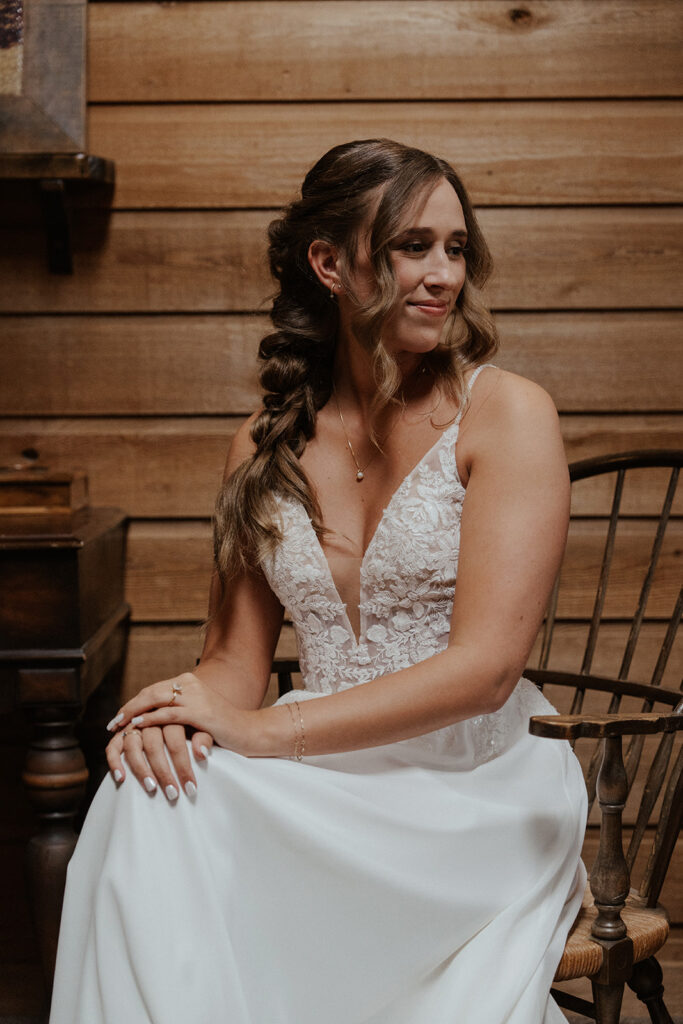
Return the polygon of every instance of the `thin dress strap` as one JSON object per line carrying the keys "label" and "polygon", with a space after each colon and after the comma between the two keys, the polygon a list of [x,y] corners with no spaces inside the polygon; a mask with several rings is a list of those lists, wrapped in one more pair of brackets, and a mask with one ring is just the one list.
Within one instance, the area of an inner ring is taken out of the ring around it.
{"label": "thin dress strap", "polygon": [[487,367],[491,367],[495,368],[495,364],[487,363],[481,365],[475,369],[470,378],[468,384],[468,389],[470,392],[479,374],[483,369]]}
{"label": "thin dress strap", "polygon": [[[495,367],[495,364],[487,363],[481,365],[475,369],[470,378],[467,387],[468,395],[471,395],[471,391],[475,381],[480,372],[487,367]],[[461,404],[455,420],[453,426],[460,423],[461,418],[465,410],[465,404]]]}

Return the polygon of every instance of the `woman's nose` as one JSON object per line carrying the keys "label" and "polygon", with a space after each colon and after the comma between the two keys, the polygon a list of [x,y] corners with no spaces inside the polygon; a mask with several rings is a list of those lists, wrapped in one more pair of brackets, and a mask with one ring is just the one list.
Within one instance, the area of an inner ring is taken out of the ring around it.
{"label": "woman's nose", "polygon": [[461,270],[458,262],[453,260],[446,251],[432,253],[425,271],[425,285],[433,287],[440,287],[444,288],[453,287],[460,281]]}

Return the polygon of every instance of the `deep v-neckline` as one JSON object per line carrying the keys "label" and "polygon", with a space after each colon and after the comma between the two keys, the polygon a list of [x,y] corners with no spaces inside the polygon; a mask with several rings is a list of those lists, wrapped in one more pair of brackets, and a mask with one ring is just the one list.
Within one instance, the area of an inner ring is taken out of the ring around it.
{"label": "deep v-neckline", "polygon": [[359,603],[358,608],[359,632],[357,636],[349,618],[347,604],[342,599],[326,554],[310,518],[303,505],[299,505],[305,521],[313,537],[314,544],[336,601],[343,614],[349,634],[356,648],[361,646],[364,641],[365,631],[363,623],[363,577],[366,561],[387,519],[389,513],[402,491],[425,462],[444,442],[452,433],[457,437],[461,415],[459,412],[454,422],[445,429],[402,479],[390,496],[389,500],[383,511],[361,558],[359,572]]}

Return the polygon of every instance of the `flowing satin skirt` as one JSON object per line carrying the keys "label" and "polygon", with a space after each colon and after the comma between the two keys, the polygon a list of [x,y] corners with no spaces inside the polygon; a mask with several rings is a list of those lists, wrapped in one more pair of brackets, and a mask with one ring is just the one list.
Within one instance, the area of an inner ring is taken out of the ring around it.
{"label": "flowing satin skirt", "polygon": [[130,774],[118,789],[108,776],[97,793],[69,869],[50,1024],[432,1024],[561,1024],[565,1019],[548,993],[569,929],[580,907],[586,875],[579,858],[585,823],[586,797],[580,767],[568,745],[523,734],[501,755],[468,771],[456,757],[428,750],[419,738],[373,749],[305,758],[302,763],[282,758],[253,759],[215,748],[206,767],[198,766],[198,795],[170,805],[159,791],[150,797]]}

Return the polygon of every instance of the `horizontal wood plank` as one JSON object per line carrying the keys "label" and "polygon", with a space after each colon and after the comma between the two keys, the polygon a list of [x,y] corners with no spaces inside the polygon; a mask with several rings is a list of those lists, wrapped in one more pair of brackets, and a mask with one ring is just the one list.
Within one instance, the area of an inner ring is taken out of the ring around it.
{"label": "horizontal wood plank", "polygon": [[[78,419],[43,418],[33,419],[0,419],[0,465],[39,464],[66,470],[83,469],[88,473],[91,503],[123,507],[132,518],[206,517],[211,514],[229,445],[242,419],[229,417]],[[578,416],[568,415],[561,419],[568,461],[640,448],[680,448],[683,428],[683,415]],[[585,481],[576,492],[574,515],[604,515],[610,507],[613,478]],[[661,505],[660,493],[652,485],[651,479],[640,472],[635,488],[629,487],[624,498],[624,510],[635,515],[656,515]],[[675,510],[683,515],[683,502],[679,496]],[[666,472],[656,475],[660,489]]]}
{"label": "horizontal wood plank", "polygon": [[[549,664],[555,671],[579,672],[587,640],[589,628],[588,622],[561,621],[556,624],[551,647]],[[630,623],[608,623],[604,624],[600,630],[591,669],[595,675],[617,678],[628,639]],[[666,624],[645,621],[638,640],[629,676],[631,680],[650,683],[666,632]],[[683,671],[683,646],[679,640],[674,646],[663,676],[662,685],[673,690],[680,688]],[[569,711],[566,701],[567,689],[556,686],[547,686],[545,693],[552,704],[562,711]],[[539,667],[542,647],[542,636],[538,635],[528,659],[528,667]],[[636,709],[627,702],[623,705],[631,710]]]}
{"label": "horizontal wood plank", "polygon": [[[73,217],[74,276],[51,275],[45,265],[45,234],[39,223],[0,225],[4,243],[0,250],[0,313],[153,312],[262,312],[273,289],[265,261],[266,224],[276,215],[273,211],[148,211],[114,212],[109,220],[103,212],[77,208]],[[484,209],[477,213],[497,265],[484,297],[494,310],[666,309],[683,307],[683,208],[668,209],[611,207],[599,209]]]}
{"label": "horizontal wood plank", "polygon": [[[598,587],[609,520],[575,519],[570,524],[568,540],[562,567],[557,616],[564,619],[587,618],[592,614],[594,597]],[[632,618],[636,612],[646,569],[649,563],[658,524],[658,520],[624,520],[618,527],[603,611],[606,618]],[[649,617],[669,618],[673,613],[683,578],[683,522],[673,519],[668,525],[652,582],[652,587],[645,613]]]}
{"label": "horizontal wood plank", "polygon": [[89,9],[88,54],[88,96],[91,101],[359,100],[512,98],[517,97],[671,96],[683,93],[683,76],[677,43],[683,33],[682,6],[669,0],[570,0],[550,4],[527,0],[521,14],[505,0],[440,0],[367,2],[316,0],[238,3],[189,1],[168,4],[142,2],[118,3],[95,3]]}
{"label": "horizontal wood plank", "polygon": [[116,162],[115,206],[122,208],[195,207],[266,207],[287,203],[296,195],[306,172],[327,149],[351,139],[388,137],[443,156],[459,169],[475,204],[498,206],[524,204],[674,203],[683,201],[683,166],[680,141],[683,136],[683,106],[676,101],[493,101],[448,103],[244,105],[113,105],[90,107],[88,119],[89,147]]}
{"label": "horizontal wood plank", "polygon": [[[259,403],[257,351],[260,338],[272,328],[266,316],[212,316],[208,315],[110,316],[6,317],[1,322],[0,363],[12,371],[0,377],[0,407],[6,415],[199,415],[249,414]],[[681,409],[683,401],[683,361],[679,357],[683,315],[679,312],[498,314],[497,319],[502,349],[495,357],[496,364],[534,380],[549,391],[561,411],[640,412]]]}
{"label": "horizontal wood plank", "polygon": [[[210,525],[207,521],[134,521],[129,528],[126,580],[127,601],[131,602],[133,621],[192,621],[201,619],[206,613],[206,592],[212,565]],[[589,619],[592,610],[594,588],[597,584],[603,547],[604,523],[576,520],[572,523],[563,569],[559,616],[568,619]],[[636,609],[643,565],[647,565],[654,529],[653,523],[634,520],[622,524],[617,541],[604,613],[611,618],[630,619]],[[680,585],[683,544],[683,523],[678,519],[669,525],[647,609],[648,618],[665,618],[671,615]]]}

